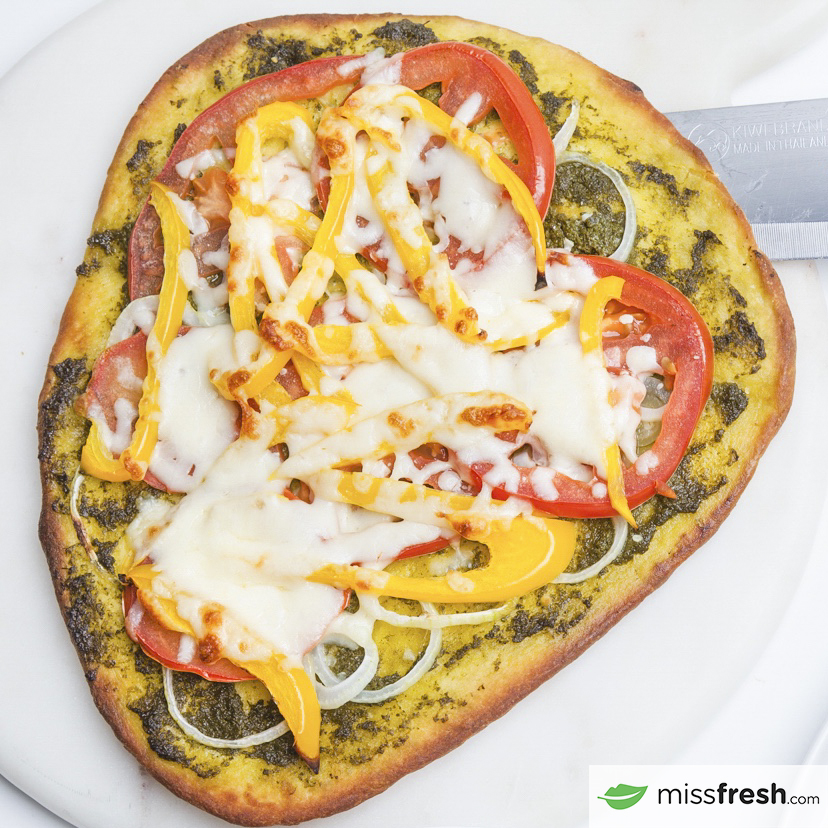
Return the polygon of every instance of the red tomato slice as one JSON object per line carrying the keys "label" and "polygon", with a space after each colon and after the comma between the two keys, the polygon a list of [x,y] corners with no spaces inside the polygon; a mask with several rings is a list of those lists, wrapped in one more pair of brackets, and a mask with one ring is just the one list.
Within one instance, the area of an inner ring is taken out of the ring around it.
{"label": "red tomato slice", "polygon": [[[80,412],[89,419],[103,419],[111,432],[118,426],[114,407],[119,399],[127,400],[136,411],[142,394],[142,383],[147,371],[146,346],[147,336],[140,332],[104,350],[96,361],[85,393],[79,400],[78,407]],[[162,491],[171,490],[151,472],[147,472],[144,479],[151,486]]]}
{"label": "red tomato slice", "polygon": [[[79,412],[88,419],[102,418],[111,432],[116,429],[115,403],[120,399],[128,400],[136,410],[142,393],[142,384],[147,372],[146,349],[147,336],[140,332],[104,350],[95,363],[87,389],[79,402]],[[289,362],[276,379],[293,399],[308,394],[293,364]],[[143,481],[159,490],[175,492],[176,488],[171,488],[148,471]],[[185,335],[188,328],[182,328],[179,335]]]}
{"label": "red tomato slice", "polygon": [[229,682],[253,679],[249,673],[228,660],[223,658],[211,663],[204,662],[199,656],[197,650],[191,659],[186,662],[180,661],[181,634],[167,629],[147,610],[141,602],[136,588],[131,583],[124,588],[123,603],[126,630],[129,636],[138,643],[147,655],[162,664],[176,670],[195,673],[211,681]]}
{"label": "red tomato slice", "polygon": [[[639,471],[635,464],[624,470],[625,493],[630,507],[639,505],[667,486],[667,482],[681,461],[712,388],[713,358],[712,340],[703,320],[692,304],[680,292],[658,277],[627,264],[596,256],[578,256],[590,264],[597,276],[618,275],[625,280],[620,302],[626,307],[640,311],[646,316],[646,340],[642,339],[643,332],[633,330],[626,336],[604,337],[604,348],[618,348],[622,356],[634,345],[647,345],[655,349],[657,361],[670,360],[675,367],[674,384],[662,417],[661,430],[651,449],[655,462],[645,471]],[[517,494],[545,512],[565,517],[609,517],[615,514],[608,497],[596,497],[592,491],[592,483],[575,480],[559,473],[551,473],[549,479],[559,495],[552,501],[538,494],[532,482],[533,468],[516,467],[520,477],[516,488],[495,487],[492,494],[500,499]],[[489,464],[478,463],[472,466],[471,471],[480,481],[493,466]],[[568,254],[552,253],[550,257],[566,262]]]}
{"label": "red tomato slice", "polygon": [[[442,110],[453,116],[474,93],[480,96],[480,103],[469,123],[474,125],[495,109],[518,155],[517,164],[504,159],[527,186],[542,218],[550,205],[555,173],[555,153],[548,127],[530,92],[508,64],[491,52],[471,44],[460,42],[441,42],[420,47],[402,54],[400,65],[400,83],[416,91],[435,83],[441,83],[442,93],[438,103]],[[329,180],[326,176],[316,175],[317,194],[322,205],[326,205]],[[314,165],[319,166],[321,159],[317,154]]]}
{"label": "red tomato slice", "polygon": [[443,90],[438,106],[452,116],[467,99],[477,92],[481,97],[481,102],[470,123],[476,123],[494,109],[500,118],[518,155],[517,164],[510,164],[529,189],[541,217],[545,216],[551,199],[555,170],[555,153],[548,127],[529,90],[509,65],[493,53],[472,44],[460,42],[441,42],[427,45],[404,53],[401,59],[400,83],[414,90],[420,90],[433,83],[440,82]]}
{"label": "red tomato slice", "polygon": [[119,399],[127,399],[136,409],[142,393],[141,384],[147,372],[146,346],[147,336],[139,332],[104,350],[95,362],[89,384],[84,394],[79,401],[80,413],[89,418],[95,414],[102,415],[110,431],[114,431],[116,427],[115,403]]}
{"label": "red tomato slice", "polygon": [[451,538],[440,536],[432,541],[414,545],[407,547],[397,556],[397,560],[429,554],[444,549],[448,546]]}
{"label": "red tomato slice", "polygon": [[[157,180],[183,196],[189,190],[190,182],[180,177],[175,168],[179,162],[212,147],[234,147],[237,124],[254,113],[260,106],[276,101],[296,101],[316,98],[336,87],[355,84],[363,69],[351,56],[337,56],[309,61],[253,80],[230,92],[196,117],[180,136]],[[163,247],[160,237],[160,223],[153,207],[147,202],[139,214],[131,234],[128,253],[129,294],[132,299],[159,292],[163,270]],[[347,66],[348,62],[354,65],[350,70]]]}

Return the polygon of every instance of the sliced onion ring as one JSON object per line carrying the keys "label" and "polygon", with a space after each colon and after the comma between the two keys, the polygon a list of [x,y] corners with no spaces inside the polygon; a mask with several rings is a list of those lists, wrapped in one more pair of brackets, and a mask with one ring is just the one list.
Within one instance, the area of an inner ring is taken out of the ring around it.
{"label": "sliced onion ring", "polygon": [[272,741],[287,733],[289,729],[287,723],[283,721],[261,732],[234,740],[219,739],[208,736],[186,720],[179,708],[175,697],[173,685],[173,670],[163,665],[163,686],[169,712],[172,718],[185,734],[196,741],[209,747],[218,748],[237,749],[250,747]]}
{"label": "sliced onion ring", "polygon": [[101,562],[93,545],[87,533],[81,516],[78,507],[79,495],[81,486],[85,477],[79,470],[75,475],[72,482],[70,494],[69,507],[70,516],[76,531],[79,541],[95,565],[109,578],[114,578],[113,573],[106,569]]}
{"label": "sliced onion ring", "polygon": [[[355,671],[342,680],[330,669],[325,659],[324,649],[327,644],[335,643],[330,637],[322,640],[309,654],[310,667],[309,674],[318,676],[321,681],[315,681],[317,695],[321,709],[335,709],[352,700],[369,684],[376,674],[379,664],[379,649],[370,634],[363,643],[353,640],[354,645],[362,647],[365,654],[362,661]],[[340,634],[335,642],[340,646],[349,646]]]}
{"label": "sliced onion ring", "polygon": [[[372,636],[361,643],[352,637],[353,642],[365,650],[366,657],[357,669],[348,677],[341,679],[331,670],[324,657],[324,645],[333,641],[328,636],[309,654],[310,672],[318,675],[317,689],[321,707],[326,707],[322,700],[329,702],[328,691],[337,696],[338,706],[348,701],[363,703],[377,703],[396,696],[414,684],[433,666],[442,645],[442,631],[432,627],[426,648],[419,659],[406,674],[396,681],[376,690],[364,689],[376,673],[379,662],[377,648]],[[363,603],[363,594],[359,611],[377,620],[374,610],[378,607],[382,613],[388,613],[392,618],[400,615],[383,609],[377,600],[376,607],[368,602]],[[426,615],[437,615],[436,609],[430,603],[420,602]],[[342,634],[336,636],[337,643],[342,645]],[[365,675],[370,669],[371,673],[366,682]],[[359,673],[359,681],[352,681]],[[339,695],[348,697],[339,701]],[[373,656],[377,652],[376,664]]]}
{"label": "sliced onion ring", "polygon": [[570,112],[561,127],[552,139],[556,157],[557,160],[566,150],[577,126],[580,108],[579,102],[574,98],[571,102]]}
{"label": "sliced onion ring", "polygon": [[628,533],[628,525],[625,519],[619,515],[612,518],[614,533],[614,539],[608,551],[596,562],[585,569],[571,573],[562,573],[552,582],[558,584],[571,584],[580,583],[596,575],[604,568],[613,562],[621,553],[625,545]]}
{"label": "sliced onion ring", "polygon": [[482,624],[494,620],[507,611],[507,604],[480,611],[451,613],[441,613],[432,608],[421,615],[409,616],[388,609],[382,606],[377,595],[360,594],[360,602],[373,616],[394,626],[427,629],[440,629],[451,626]]}
{"label": "sliced onion ring", "polygon": [[626,261],[632,250],[637,227],[636,210],[630,191],[620,174],[616,170],[601,162],[595,161],[580,153],[567,151],[562,153],[557,160],[558,165],[569,163],[579,163],[597,170],[607,176],[613,184],[621,197],[625,210],[625,223],[621,241],[615,251],[607,256],[620,261]]}

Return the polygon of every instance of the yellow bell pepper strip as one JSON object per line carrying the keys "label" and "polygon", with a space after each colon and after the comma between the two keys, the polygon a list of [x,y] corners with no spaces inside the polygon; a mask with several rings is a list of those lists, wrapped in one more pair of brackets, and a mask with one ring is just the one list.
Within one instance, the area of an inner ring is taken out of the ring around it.
{"label": "yellow bell pepper strip", "polygon": [[[250,222],[267,222],[269,237],[288,234],[295,237],[310,248],[320,225],[320,219],[292,202],[282,199],[272,201],[265,205],[257,204],[242,196],[234,196],[230,216],[231,224],[229,236],[231,253],[229,260],[227,281],[231,322],[236,330],[256,330],[255,307],[255,283],[258,278],[274,295],[269,297],[271,301],[281,300],[287,289],[287,280],[280,274],[283,285],[277,291],[272,284],[274,280],[266,278],[266,269],[261,260],[263,253],[252,248],[248,241]],[[278,259],[272,255],[272,247],[266,252],[268,269],[279,268]]]}
{"label": "yellow bell pepper strip", "polygon": [[[543,272],[546,260],[546,246],[542,220],[526,185],[517,175],[497,154],[488,141],[470,130],[462,123],[442,110],[436,105],[403,86],[394,89],[385,105],[399,107],[406,118],[421,118],[427,121],[437,133],[444,137],[462,152],[472,157],[489,179],[505,187],[517,211],[525,222],[533,241],[538,272]],[[364,118],[360,110],[361,96],[358,89],[333,115],[354,121],[357,128],[395,152],[399,150],[399,142],[394,140],[384,126],[377,126],[370,117]],[[368,98],[362,106],[370,112],[377,106]]]}
{"label": "yellow bell pepper strip", "polygon": [[233,170],[233,176],[243,177],[249,181],[263,181],[263,158],[262,147],[270,140],[279,139],[287,146],[295,138],[297,126],[306,127],[309,132],[313,132],[313,120],[309,111],[293,102],[277,101],[259,108],[254,116],[241,122],[236,131],[236,153]]}
{"label": "yellow bell pepper strip", "polygon": [[105,445],[98,423],[92,422],[88,436],[81,453],[81,470],[98,478],[111,482],[122,482],[132,479],[130,474],[125,468],[118,458],[113,457]]}
{"label": "yellow bell pepper strip", "polygon": [[[581,314],[579,328],[579,336],[584,354],[599,354],[603,365],[602,324],[606,305],[613,299],[620,299],[625,280],[618,276],[609,275],[600,279],[595,283],[587,294]],[[633,528],[637,525],[629,507],[624,489],[623,468],[618,445],[614,443],[605,449],[604,462],[606,467],[608,492],[611,505]]]}
{"label": "yellow bell pepper strip", "polygon": [[[310,247],[320,225],[319,218],[294,204],[280,200],[266,204],[259,203],[255,196],[263,196],[254,185],[261,184],[263,177],[262,146],[269,140],[278,139],[287,144],[294,138],[298,124],[312,131],[313,122],[309,112],[297,104],[289,102],[275,102],[257,110],[256,115],[242,122],[237,129],[234,167],[230,179],[231,201],[230,262],[228,270],[228,287],[231,322],[236,330],[256,330],[255,307],[255,281],[262,273],[261,265],[247,245],[243,243],[239,225],[248,219],[266,217],[273,225],[274,232],[284,227]],[[289,360],[290,354],[281,353],[269,343],[263,343],[256,364],[216,380],[215,384],[226,397],[244,402],[259,395],[275,378]],[[270,297],[271,301],[281,301],[282,295]]]}
{"label": "yellow bell pepper strip", "polygon": [[314,773],[319,771],[321,711],[315,688],[309,676],[301,666],[288,666],[284,657],[277,656],[267,661],[247,661],[239,664],[262,682],[270,693],[293,735],[295,748]]}
{"label": "yellow bell pepper strip", "polygon": [[317,233],[310,251],[306,254],[299,272],[289,287],[281,302],[272,301],[265,310],[259,329],[264,339],[279,352],[288,353],[295,347],[312,359],[316,359],[316,353],[305,340],[310,329],[307,321],[317,301],[323,294],[334,269],[334,263],[337,255],[336,238],[341,232],[345,214],[354,186],[353,173],[332,177],[328,208]]}
{"label": "yellow bell pepper strip", "polygon": [[[315,689],[305,670],[300,666],[291,666],[285,655],[275,654],[267,660],[256,660],[244,661],[228,658],[232,662],[263,682],[273,698],[280,712],[294,736],[296,749],[314,772],[318,771],[320,749],[319,740],[321,713]],[[150,563],[142,563],[129,569],[127,577],[135,586],[142,602],[167,629],[198,638],[191,624],[181,617],[173,600],[153,593],[153,583],[159,574]]]}
{"label": "yellow bell pepper strip", "polygon": [[174,203],[172,193],[156,180],[151,185],[151,199],[160,219],[164,248],[164,274],[156,319],[147,340],[147,373],[145,377],[131,444],[116,461],[102,442],[102,436],[97,425],[92,428],[81,455],[81,466],[83,470],[104,480],[118,482],[130,479],[142,480],[147,470],[151,455],[157,441],[159,408],[158,397],[160,386],[157,374],[158,365],[180,329],[188,292],[187,287],[179,272],[179,263],[181,255],[190,255],[190,234]]}
{"label": "yellow bell pepper strip", "polygon": [[366,179],[376,208],[382,219],[390,238],[406,269],[407,275],[418,295],[437,317],[439,322],[464,341],[473,344],[484,343],[494,350],[506,350],[535,343],[566,322],[568,315],[551,311],[537,301],[522,302],[524,309],[528,311],[530,306],[534,317],[541,322],[536,329],[516,337],[507,336],[491,337],[482,327],[478,313],[455,281],[445,253],[436,253],[423,225],[421,213],[412,199],[404,180],[395,174],[391,163],[387,161],[381,165],[366,165]]}
{"label": "yellow bell pepper strip", "polygon": [[327,564],[306,578],[310,581],[377,595],[443,603],[504,601],[525,594],[553,581],[568,565],[574,551],[577,531],[575,523],[533,515],[504,515],[505,508],[499,503],[488,503],[485,511],[476,511],[473,497],[433,489],[421,485],[373,477],[365,474],[331,471],[311,478],[311,485],[316,494],[404,518],[423,520],[424,506],[432,513],[424,522],[451,529],[465,538],[483,543],[489,548],[490,560],[486,566],[463,572],[451,572],[439,577],[410,577],[353,565]]}

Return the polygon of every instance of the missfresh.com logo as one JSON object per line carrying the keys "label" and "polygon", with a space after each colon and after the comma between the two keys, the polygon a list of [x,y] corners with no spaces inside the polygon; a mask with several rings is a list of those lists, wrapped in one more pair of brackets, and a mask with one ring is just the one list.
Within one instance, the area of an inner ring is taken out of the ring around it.
{"label": "missfresh.com logo", "polygon": [[613,788],[607,790],[604,796],[600,796],[599,799],[603,799],[612,808],[616,810],[624,810],[636,804],[643,796],[647,789],[647,786],[640,787],[630,786],[625,784],[621,784]]}
{"label": "missfresh.com logo", "polygon": [[[590,766],[589,828],[686,828],[823,828],[828,822],[828,766],[634,766]],[[646,783],[633,785],[629,781]]]}

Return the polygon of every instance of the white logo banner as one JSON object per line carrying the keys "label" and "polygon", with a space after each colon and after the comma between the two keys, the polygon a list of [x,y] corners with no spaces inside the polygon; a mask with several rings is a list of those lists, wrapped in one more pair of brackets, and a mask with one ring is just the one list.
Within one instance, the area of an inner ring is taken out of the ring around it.
{"label": "white logo banner", "polygon": [[589,828],[741,828],[824,828],[828,823],[828,765],[806,766],[784,765],[677,766],[667,765],[590,765],[589,784]]}

